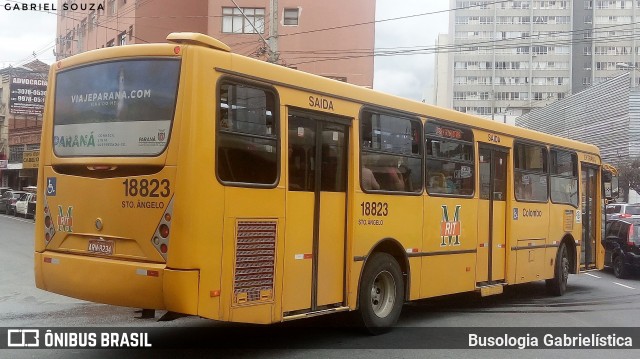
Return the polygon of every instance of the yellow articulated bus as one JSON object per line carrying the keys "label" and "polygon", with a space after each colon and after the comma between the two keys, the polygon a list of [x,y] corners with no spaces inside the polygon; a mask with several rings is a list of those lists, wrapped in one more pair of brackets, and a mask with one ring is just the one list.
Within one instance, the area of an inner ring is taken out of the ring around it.
{"label": "yellow articulated bus", "polygon": [[221,42],[199,33],[172,33],[167,43],[114,47],[83,53],[55,63],[50,72],[41,148],[35,238],[35,272],[37,288],[81,299],[114,305],[163,310],[231,322],[272,323],[341,311],[359,310],[364,326],[374,333],[385,331],[396,322],[405,301],[473,291],[485,295],[500,294],[505,285],[545,280],[551,293],[561,296],[566,290],[568,274],[603,266],[603,249],[599,240],[603,198],[602,164],[597,147],[387,95],[234,54]]}

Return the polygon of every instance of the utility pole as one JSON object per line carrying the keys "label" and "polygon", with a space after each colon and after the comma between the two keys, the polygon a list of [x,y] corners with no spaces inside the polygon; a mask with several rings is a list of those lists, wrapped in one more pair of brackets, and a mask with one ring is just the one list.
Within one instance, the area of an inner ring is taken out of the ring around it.
{"label": "utility pole", "polygon": [[271,12],[269,30],[269,63],[277,63],[279,59],[278,42],[278,28],[279,24],[278,17],[278,0],[270,0],[270,8]]}

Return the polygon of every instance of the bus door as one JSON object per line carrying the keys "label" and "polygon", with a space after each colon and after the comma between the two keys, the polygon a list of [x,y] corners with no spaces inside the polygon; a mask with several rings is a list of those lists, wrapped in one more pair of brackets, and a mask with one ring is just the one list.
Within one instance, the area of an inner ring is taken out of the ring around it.
{"label": "bus door", "polygon": [[506,237],[507,197],[508,148],[479,144],[480,199],[478,214],[478,240],[476,270],[476,281],[478,286],[488,285],[505,280]]}
{"label": "bus door", "polygon": [[288,185],[286,205],[286,227],[284,260],[283,309],[284,316],[342,306],[345,299],[345,247],[346,197],[348,158],[348,135],[349,121],[309,112],[290,110],[288,118]]}
{"label": "bus door", "polygon": [[596,206],[601,205],[597,193],[598,189],[597,182],[597,167],[591,166],[583,162],[581,168],[582,188],[582,234],[581,257],[581,269],[589,269],[596,268],[596,239],[599,233],[596,233],[597,213]]}

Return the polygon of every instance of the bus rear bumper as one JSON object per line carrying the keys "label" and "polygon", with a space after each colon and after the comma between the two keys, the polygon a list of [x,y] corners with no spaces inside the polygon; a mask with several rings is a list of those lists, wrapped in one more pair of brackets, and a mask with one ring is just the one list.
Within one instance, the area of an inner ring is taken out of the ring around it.
{"label": "bus rear bumper", "polygon": [[45,251],[35,253],[35,281],[38,288],[63,295],[88,301],[113,305],[147,309],[164,309],[187,314],[197,314],[198,271],[181,271],[167,269],[165,264],[145,263],[59,253]]}

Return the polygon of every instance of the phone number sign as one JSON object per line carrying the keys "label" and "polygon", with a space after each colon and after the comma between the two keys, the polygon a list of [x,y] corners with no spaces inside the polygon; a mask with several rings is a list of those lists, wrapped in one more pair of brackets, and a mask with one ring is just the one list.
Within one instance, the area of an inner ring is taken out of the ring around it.
{"label": "phone number sign", "polygon": [[10,99],[9,103],[10,109],[10,113],[14,114],[35,115],[41,115],[44,109],[45,97],[47,86],[47,80],[45,75],[33,76],[22,75],[20,76],[12,76],[10,84]]}

